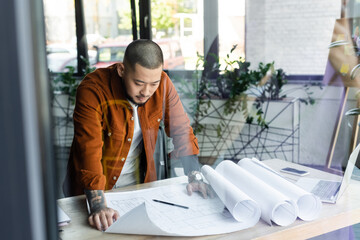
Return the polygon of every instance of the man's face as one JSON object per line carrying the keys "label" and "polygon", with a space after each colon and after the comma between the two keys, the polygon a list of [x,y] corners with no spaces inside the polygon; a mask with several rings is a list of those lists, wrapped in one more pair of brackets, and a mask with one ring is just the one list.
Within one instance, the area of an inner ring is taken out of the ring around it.
{"label": "man's face", "polygon": [[161,76],[162,70],[162,65],[155,69],[149,69],[141,66],[137,63],[133,69],[124,66],[123,73],[119,75],[123,77],[123,78],[129,100],[138,105],[142,105],[147,102],[157,89],[160,83]]}

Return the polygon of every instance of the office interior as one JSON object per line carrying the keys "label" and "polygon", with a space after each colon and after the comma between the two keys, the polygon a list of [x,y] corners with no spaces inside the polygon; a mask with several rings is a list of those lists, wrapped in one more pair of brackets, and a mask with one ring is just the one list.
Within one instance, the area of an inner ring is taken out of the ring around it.
{"label": "office interior", "polygon": [[[74,0],[59,1],[51,0],[4,0],[0,15],[2,28],[1,48],[4,58],[1,62],[1,133],[3,137],[1,150],[5,167],[1,168],[2,186],[5,196],[1,199],[4,216],[1,228],[7,239],[59,239],[56,218],[56,199],[63,197],[61,187],[65,172],[73,128],[71,120],[73,105],[71,97],[55,82],[70,71],[73,78],[78,82],[90,68],[101,62],[110,62],[115,52],[134,39],[149,38],[162,44],[166,65],[165,69],[174,83],[192,122],[196,121],[196,113],[187,107],[194,99],[189,99],[185,91],[196,92],[194,81],[199,81],[199,72],[207,70],[196,64],[201,56],[211,63],[216,55],[223,67],[228,54],[234,59],[243,59],[250,63],[250,69],[256,70],[259,63],[273,63],[273,69],[281,69],[285,72],[287,81],[281,91],[287,97],[266,103],[266,121],[270,122],[267,128],[257,126],[256,119],[250,124],[244,124],[245,119],[235,114],[233,119],[242,119],[240,125],[225,118],[227,127],[236,132],[236,136],[218,136],[215,129],[221,116],[203,120],[203,124],[210,128],[209,132],[198,132],[204,151],[200,153],[201,163],[214,166],[224,159],[238,160],[244,157],[256,157],[262,160],[277,158],[319,168],[329,165],[337,170],[345,165],[351,151],[358,141],[358,115],[345,115],[348,110],[359,107],[359,89],[356,83],[347,85],[340,80],[356,66],[342,61],[336,70],[329,57],[337,20],[346,18],[349,34],[342,34],[336,41],[346,40],[354,44],[354,48],[344,50],[346,56],[360,56],[360,2],[356,0],[283,1],[279,0],[227,0],[223,1],[213,0],[180,1],[162,0],[96,0],[90,1]],[[360,239],[360,227],[356,225],[314,239],[328,239],[339,236],[343,239]],[[182,175],[181,166],[173,164],[172,176]],[[254,114],[257,110],[252,99],[248,104],[248,111]],[[213,97],[214,108],[220,104],[220,98]],[[246,93],[251,96],[259,90],[255,88]],[[214,139],[227,143],[212,145]],[[189,90],[184,86],[194,86]]]}

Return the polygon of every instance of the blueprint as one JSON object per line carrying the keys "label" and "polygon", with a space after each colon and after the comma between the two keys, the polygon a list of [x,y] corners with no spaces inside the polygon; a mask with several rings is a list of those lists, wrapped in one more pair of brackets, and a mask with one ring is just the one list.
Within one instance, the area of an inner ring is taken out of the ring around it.
{"label": "blueprint", "polygon": [[[218,197],[204,199],[200,194],[193,194],[189,197],[186,191],[186,184],[172,185],[142,190],[128,192],[110,193],[106,193],[107,206],[118,211],[121,217],[107,229],[106,232],[113,233],[120,233],[150,235],[181,236],[197,236],[227,233],[236,231],[254,226],[258,221],[260,217],[260,210],[256,204],[252,205],[245,201],[246,219],[236,220]],[[189,207],[187,209],[156,202],[152,199],[156,199],[182,205]]]}
{"label": "blueprint", "polygon": [[[261,206],[262,218],[269,223],[272,221],[277,224],[282,226],[286,226],[290,224],[295,220],[291,214],[288,213],[292,212],[290,208],[293,204],[296,209],[296,216],[302,220],[307,221],[312,221],[318,217],[322,208],[322,204],[319,198],[315,196],[315,195],[304,190],[295,184],[287,180],[263,163],[255,158],[250,159],[248,158],[244,158],[236,164],[239,167],[234,169],[242,169],[252,175],[256,180],[255,188],[247,190],[241,186],[242,181],[237,170],[233,171],[233,180],[237,187],[241,188],[243,191],[248,192],[255,201]],[[266,190],[272,195],[272,207],[269,207],[271,201],[265,197],[266,195],[261,196]],[[230,175],[229,171],[226,171],[228,177]],[[262,191],[255,191],[252,189],[259,189]],[[250,178],[245,178],[249,181]],[[286,202],[290,204],[283,204]]]}
{"label": "blueprint", "polygon": [[216,194],[214,198],[204,199],[200,194],[194,193],[189,197],[186,190],[186,184],[178,184],[128,192],[106,193],[107,206],[119,212],[120,218],[108,228],[105,232],[150,235],[179,236],[198,236],[229,233],[252,227],[261,219],[270,224],[274,223],[281,226],[287,226],[293,223],[298,217],[303,220],[310,221],[317,218],[322,206],[320,200],[315,196],[283,178],[276,172],[256,159],[245,158],[236,163],[226,160],[222,161],[215,169],[207,165],[202,166],[201,170],[205,178]]}

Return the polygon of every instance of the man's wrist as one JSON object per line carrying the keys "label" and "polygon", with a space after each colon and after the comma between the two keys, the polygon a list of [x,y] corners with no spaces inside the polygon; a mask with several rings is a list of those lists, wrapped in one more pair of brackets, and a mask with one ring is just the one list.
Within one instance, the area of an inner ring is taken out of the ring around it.
{"label": "man's wrist", "polygon": [[203,178],[204,179],[202,174],[200,173],[202,172],[196,171],[191,171],[188,175],[188,181],[189,183],[198,182],[203,182]]}
{"label": "man's wrist", "polygon": [[200,165],[198,160],[198,156],[196,155],[187,155],[189,156],[184,156],[180,157],[181,162],[184,169],[184,173],[187,175],[192,171],[196,170],[199,171],[200,169]]}
{"label": "man's wrist", "polygon": [[84,190],[85,194],[88,201],[90,212],[91,213],[93,213],[105,208],[106,208],[106,204],[104,192],[103,190]]}

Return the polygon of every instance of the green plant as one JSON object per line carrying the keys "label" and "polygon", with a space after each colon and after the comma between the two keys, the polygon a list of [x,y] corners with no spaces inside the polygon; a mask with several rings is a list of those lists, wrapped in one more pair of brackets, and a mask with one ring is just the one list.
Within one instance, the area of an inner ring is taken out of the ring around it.
{"label": "green plant", "polygon": [[86,66],[84,70],[84,76],[79,76],[77,79],[75,76],[75,68],[72,66],[66,66],[67,72],[60,73],[60,74],[56,76],[53,80],[52,87],[53,92],[58,93],[67,94],[69,97],[70,102],[73,106],[75,104],[75,100],[76,92],[78,86],[81,80],[79,80],[87,74],[95,70],[95,68],[90,66],[90,64],[88,60],[82,56],[79,57],[86,63]]}
{"label": "green plant", "polygon": [[[245,119],[246,123],[251,124],[255,122],[262,127],[269,128],[264,118],[264,113],[262,107],[266,101],[280,99],[286,97],[287,93],[300,89],[305,91],[306,97],[299,100],[306,104],[313,104],[315,99],[311,98],[310,86],[306,86],[288,90],[283,92],[283,87],[287,82],[286,75],[282,69],[275,69],[274,62],[265,64],[260,62],[256,70],[250,70],[250,63],[241,58],[233,59],[232,55],[237,46],[235,44],[222,63],[217,56],[211,55],[215,60],[213,65],[209,66],[204,57],[198,54],[198,59],[194,76],[197,81],[194,81],[191,87],[183,80],[181,90],[185,97],[191,98],[195,97],[195,101],[192,102],[190,109],[191,113],[194,118],[193,127],[195,134],[203,131],[204,126],[201,122],[208,113],[209,109],[214,106],[212,102],[213,99],[220,99],[225,100],[222,110],[217,109],[220,118],[216,129],[218,136],[221,136],[228,120],[224,118],[228,116],[232,118],[236,113],[241,112]],[[255,97],[255,105],[256,111],[252,113],[248,111],[248,103],[249,97]],[[205,69],[203,72],[198,69]]]}
{"label": "green plant", "polygon": [[[279,100],[287,97],[287,95],[291,93],[299,90],[303,92],[305,96],[298,98],[301,103],[314,105],[315,100],[312,96],[313,92],[311,90],[311,86],[322,86],[317,83],[311,83],[291,88],[287,90],[283,90],[283,88],[287,83],[287,77],[285,73],[282,69],[274,69],[274,61],[270,64],[259,63],[258,69],[262,74],[258,77],[264,76],[265,71],[267,73],[267,77],[263,77],[257,86],[252,86],[250,89],[249,94],[256,97],[255,104],[256,109],[258,110],[257,114],[263,114],[262,109],[263,104],[267,101],[272,100]],[[260,125],[268,126],[265,122],[262,122],[263,119],[258,119],[259,126]],[[251,123],[252,121],[247,122]]]}

